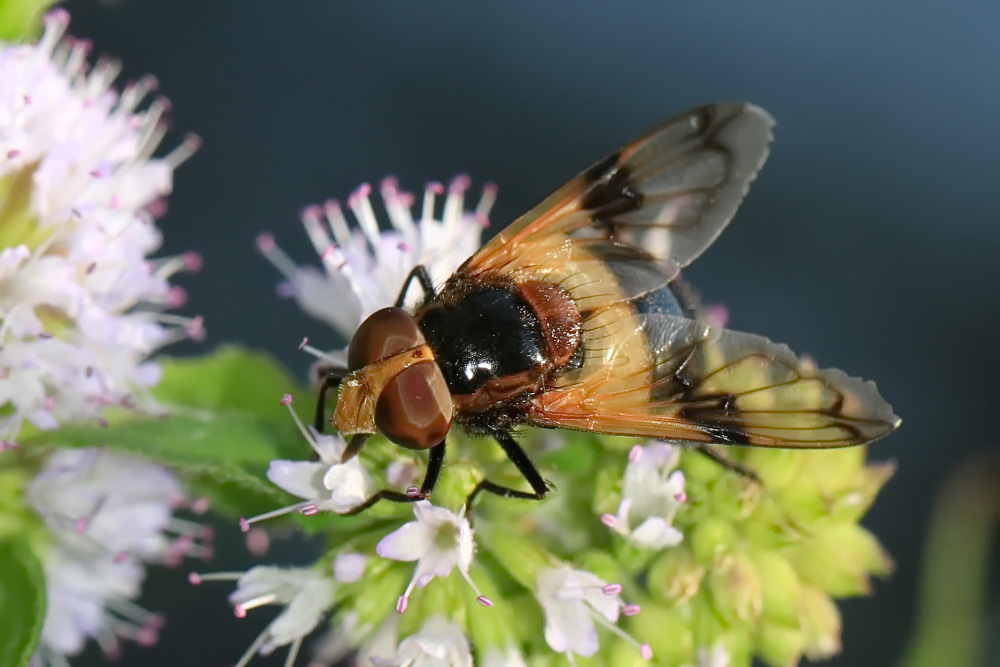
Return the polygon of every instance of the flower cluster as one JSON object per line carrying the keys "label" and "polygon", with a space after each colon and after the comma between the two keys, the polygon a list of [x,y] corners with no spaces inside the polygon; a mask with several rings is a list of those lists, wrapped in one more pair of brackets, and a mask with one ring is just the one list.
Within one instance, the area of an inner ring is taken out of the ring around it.
{"label": "flower cluster", "polygon": [[[526,448],[557,489],[544,503],[483,496],[472,509],[464,506],[469,493],[484,477],[514,487],[524,482],[495,444],[451,431],[447,463],[429,504],[418,492],[419,458],[375,436],[358,457],[338,435],[319,435],[298,423],[320,460],[309,462],[275,461],[267,476],[304,501],[242,523],[296,511],[317,522],[328,514],[348,514],[383,487],[414,502],[413,508],[381,501],[358,516],[334,516],[337,526],[327,557],[316,566],[333,588],[324,608],[332,615],[332,627],[313,650],[314,665],[332,665],[353,651],[362,665],[522,665],[591,659],[597,664],[641,664],[655,655],[658,665],[747,666],[755,657],[775,666],[831,655],[839,648],[839,616],[832,598],[869,592],[869,575],[886,573],[891,565],[875,539],[857,523],[892,470],[890,465],[866,465],[864,448],[825,452],[732,449],[729,467],[681,444],[581,434],[521,433]],[[298,267],[265,235],[257,245],[288,279],[282,290],[347,338],[366,314],[393,301],[409,269],[422,262],[439,282],[479,243],[475,214],[461,214],[461,195],[469,183],[462,177],[452,184],[442,221],[434,219],[437,184],[426,188],[420,221],[409,214],[413,199],[388,178],[381,190],[392,228],[381,232],[364,186],[348,199],[361,231],[351,231],[338,205],[307,209],[302,218],[326,271]],[[296,631],[292,650],[317,625],[310,615]],[[484,213],[494,194],[489,189],[478,211]]]}
{"label": "flower cluster", "polygon": [[[28,502],[49,529],[47,550],[43,559],[47,589],[47,609],[39,648],[34,659],[37,665],[64,664],[64,656],[79,653],[88,639],[97,639],[106,655],[115,656],[120,652],[120,640],[131,640],[146,646],[156,642],[163,619],[137,606],[133,601],[139,594],[147,563],[178,565],[185,556],[208,558],[211,554],[211,534],[200,524],[172,516],[175,509],[185,504],[182,488],[174,476],[161,467],[136,457],[90,449],[55,451],[25,491]],[[204,503],[194,503],[190,509],[204,511]]]}
{"label": "flower cluster", "polygon": [[3,46],[0,50],[0,238],[0,441],[13,442],[25,422],[38,429],[50,429],[65,421],[97,419],[108,405],[151,407],[147,389],[158,381],[158,367],[146,357],[162,346],[183,337],[201,338],[201,321],[163,312],[184,304],[185,292],[167,281],[176,271],[197,269],[201,261],[195,253],[152,260],[147,257],[160,246],[160,234],[152,221],[165,210],[164,198],[171,189],[172,172],[198,145],[193,137],[163,158],[151,157],[165,131],[162,116],[168,104],[162,99],[143,105],[157,84],[153,78],[142,79],[118,93],[111,87],[119,67],[107,59],[88,70],[89,42],[63,37],[69,16],[58,9],[46,17],[44,34],[38,44]]}
{"label": "flower cluster", "polygon": [[36,44],[0,44],[0,452],[6,452],[2,490],[10,509],[15,501],[33,512],[29,542],[41,560],[46,590],[45,619],[32,665],[63,665],[93,638],[110,657],[119,654],[122,639],[148,645],[156,641],[162,619],[135,604],[148,563],[176,565],[186,556],[209,557],[211,537],[199,524],[172,516],[185,502],[181,484],[166,469],[137,457],[92,449],[16,451],[19,438],[70,423],[101,423],[109,406],[150,411],[155,407],[148,390],[159,380],[159,367],[147,357],[172,340],[202,337],[201,320],[166,313],[184,303],[185,292],[168,281],[180,270],[197,270],[201,260],[195,253],[150,260],[161,239],[153,220],[165,211],[164,197],[171,191],[172,173],[198,146],[192,137],[163,158],[152,157],[165,131],[166,100],[147,101],[157,82],[148,77],[117,91],[112,87],[119,67],[108,59],[89,65],[90,43],[65,36],[69,15],[60,9],[46,15],[44,33]]}

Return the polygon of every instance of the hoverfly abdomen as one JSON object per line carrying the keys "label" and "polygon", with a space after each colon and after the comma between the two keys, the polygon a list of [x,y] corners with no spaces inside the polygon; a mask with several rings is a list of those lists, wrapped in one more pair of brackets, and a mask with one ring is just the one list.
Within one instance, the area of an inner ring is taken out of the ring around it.
{"label": "hoverfly abdomen", "polygon": [[578,307],[568,294],[557,285],[542,281],[529,281],[518,286],[519,295],[529,305],[539,324],[542,334],[549,362],[556,369],[566,366],[575,357],[580,344],[582,328],[582,318]]}

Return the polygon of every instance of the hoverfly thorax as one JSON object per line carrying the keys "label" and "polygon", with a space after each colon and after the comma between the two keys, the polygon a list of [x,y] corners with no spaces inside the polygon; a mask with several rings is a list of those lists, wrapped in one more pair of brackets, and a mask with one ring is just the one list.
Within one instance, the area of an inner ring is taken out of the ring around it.
{"label": "hoverfly thorax", "polygon": [[431,349],[413,317],[403,309],[391,307],[376,311],[361,324],[351,341],[348,352],[348,362],[351,373],[343,380],[333,423],[342,434],[374,433],[380,431],[396,444],[411,449],[427,449],[442,441],[450,428],[453,414],[453,404],[447,385]]}

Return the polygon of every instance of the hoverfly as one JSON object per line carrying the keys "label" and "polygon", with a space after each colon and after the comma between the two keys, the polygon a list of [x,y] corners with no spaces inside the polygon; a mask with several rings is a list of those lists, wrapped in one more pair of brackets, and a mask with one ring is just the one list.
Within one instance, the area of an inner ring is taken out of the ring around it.
{"label": "hoverfly", "polygon": [[[409,274],[394,306],[377,311],[360,324],[349,346],[347,369],[327,369],[318,401],[316,427],[323,429],[326,390],[341,386],[332,424],[351,439],[343,459],[356,455],[369,435],[380,432],[401,447],[430,451],[422,486],[407,493],[384,489],[350,511],[357,514],[381,499],[407,503],[430,496],[444,462],[446,436],[454,422],[472,434],[492,436],[531,486],[530,493],[482,479],[468,500],[485,490],[502,496],[542,500],[550,489],[511,431],[520,424],[683,441],[701,447],[714,444],[794,448],[829,448],[865,444],[891,432],[901,423],[873,385],[834,369],[821,370],[765,337],[713,327],[699,317],[678,278],[679,270],[697,258],[724,229],[768,154],[773,120],[763,109],[747,104],[722,103],[699,107],[668,120],[580,174],[490,240],[438,288],[421,265]],[[425,294],[412,313],[403,307],[414,280]]]}

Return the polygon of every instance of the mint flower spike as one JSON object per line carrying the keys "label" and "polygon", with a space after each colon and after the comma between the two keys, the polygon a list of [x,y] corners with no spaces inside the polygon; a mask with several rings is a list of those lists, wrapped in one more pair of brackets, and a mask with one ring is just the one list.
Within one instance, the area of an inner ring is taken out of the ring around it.
{"label": "mint flower spike", "polygon": [[[144,563],[178,565],[185,556],[208,558],[212,555],[211,532],[199,523],[174,517],[172,512],[186,503],[181,485],[165,468],[133,456],[92,449],[54,451],[25,491],[26,501],[42,517],[52,537],[42,557],[47,593],[47,605],[40,643],[31,664],[37,666],[66,664],[67,657],[79,653],[88,639],[94,638],[108,656],[118,656],[122,639],[145,645],[155,644],[164,619],[135,605],[145,573]],[[207,508],[198,500],[190,506],[197,512]]]}
{"label": "mint flower spike", "polygon": [[409,598],[416,586],[423,588],[435,578],[447,576],[456,566],[463,578],[477,595],[477,602],[487,608],[494,603],[482,593],[468,574],[475,548],[472,528],[464,513],[464,508],[457,514],[445,508],[432,506],[428,500],[414,502],[415,521],[407,523],[385,537],[376,545],[376,551],[380,557],[402,561],[418,561],[413,575],[402,595],[397,599],[396,612],[402,614],[407,610]]}
{"label": "mint flower spike", "polygon": [[108,405],[153,411],[159,408],[147,390],[159,380],[159,367],[146,359],[164,345],[184,338],[201,339],[204,335],[201,317],[189,318],[163,312],[184,305],[185,292],[167,281],[179,270],[197,270],[202,262],[196,253],[151,260],[162,240],[153,220],[165,211],[164,197],[172,190],[172,173],[198,148],[199,140],[193,136],[162,158],[151,157],[166,130],[162,117],[168,105],[163,98],[144,104],[157,85],[151,76],[125,87],[120,94],[111,87],[119,68],[106,58],[88,69],[89,42],[64,37],[70,16],[62,9],[46,15],[44,32],[38,44],[0,44],[0,193],[5,203],[0,219],[0,366],[0,440],[13,441],[26,422],[39,429],[51,429],[66,421],[97,420]]}
{"label": "mint flower spike", "polygon": [[286,406],[303,436],[319,457],[319,461],[303,461],[275,460],[270,463],[267,474],[270,481],[289,493],[306,500],[253,517],[240,519],[241,530],[248,532],[250,524],[294,512],[310,516],[322,511],[341,513],[351,509],[367,499],[375,490],[374,482],[357,457],[341,464],[341,458],[348,445],[340,435],[329,435],[319,434],[305,426],[292,407],[292,397],[286,394],[280,401],[281,405]]}
{"label": "mint flower spike", "polygon": [[681,447],[661,442],[655,442],[644,447],[637,445],[630,451],[622,486],[622,497],[616,515],[605,514],[600,517],[603,523],[626,538],[631,543],[642,549],[658,550],[679,544],[683,538],[683,534],[671,524],[678,509],[686,500],[684,473],[676,468],[680,461]]}
{"label": "mint flower spike", "polygon": [[333,604],[336,586],[333,579],[311,568],[282,568],[271,566],[257,566],[245,572],[191,573],[188,580],[195,586],[207,581],[237,581],[237,589],[228,597],[238,618],[244,618],[249,610],[268,604],[278,604],[284,607],[278,615],[258,636],[237,663],[235,667],[245,667],[255,654],[268,655],[281,646],[291,645],[285,664],[290,667],[294,664],[304,638],[310,634]]}
{"label": "mint flower spike", "polygon": [[600,647],[594,621],[637,648],[644,660],[652,660],[652,648],[647,644],[641,643],[616,625],[620,612],[632,617],[640,612],[639,605],[626,605],[620,599],[621,585],[607,583],[592,573],[562,565],[557,567],[542,569],[536,575],[537,586],[536,594],[545,614],[545,640],[551,649],[564,654],[573,665],[573,654],[589,657],[595,654]]}
{"label": "mint flower spike", "polygon": [[401,641],[395,656],[389,659],[371,656],[370,660],[377,665],[391,665],[399,667],[472,667],[473,661],[469,643],[461,627],[450,621],[441,615],[435,615],[425,622],[419,631]]}

